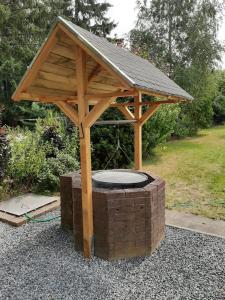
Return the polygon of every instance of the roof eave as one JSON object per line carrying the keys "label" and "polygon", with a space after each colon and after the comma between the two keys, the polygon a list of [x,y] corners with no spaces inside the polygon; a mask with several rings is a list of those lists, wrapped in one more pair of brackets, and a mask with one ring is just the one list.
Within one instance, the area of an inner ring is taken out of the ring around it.
{"label": "roof eave", "polygon": [[191,101],[195,99],[190,95],[187,97],[181,95],[169,93],[163,92],[157,90],[149,89],[145,87],[140,87],[142,86],[135,85],[135,88],[139,90],[140,92],[153,96],[163,96],[167,97],[171,99],[177,100],[179,102],[187,101]]}

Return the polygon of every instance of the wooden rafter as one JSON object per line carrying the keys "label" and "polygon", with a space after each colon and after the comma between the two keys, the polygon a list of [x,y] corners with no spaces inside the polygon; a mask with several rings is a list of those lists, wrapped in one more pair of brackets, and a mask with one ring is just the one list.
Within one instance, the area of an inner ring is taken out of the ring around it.
{"label": "wooden rafter", "polygon": [[102,69],[101,65],[97,64],[96,66],[92,71],[88,78],[88,84],[89,86],[91,82],[96,79],[97,76],[101,73]]}

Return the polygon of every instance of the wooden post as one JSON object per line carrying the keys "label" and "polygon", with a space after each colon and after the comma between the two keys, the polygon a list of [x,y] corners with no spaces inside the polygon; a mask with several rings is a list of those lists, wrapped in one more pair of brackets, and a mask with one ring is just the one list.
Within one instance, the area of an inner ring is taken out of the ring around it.
{"label": "wooden post", "polygon": [[83,228],[83,247],[84,257],[89,258],[91,257],[91,253],[93,234],[93,219],[92,196],[92,188],[91,157],[90,134],[90,127],[84,126],[84,119],[88,113],[88,101],[85,97],[87,85],[86,58],[86,54],[81,48],[77,46],[76,51],[76,71],[77,85],[78,107],[79,128],[80,142],[80,154],[81,174],[82,196],[82,206]]}
{"label": "wooden post", "polygon": [[[137,122],[134,126],[134,166],[136,170],[141,170],[142,168],[142,125]],[[140,92],[139,95],[135,97],[134,96],[135,108],[134,115],[136,120],[138,121],[141,118],[142,114],[142,106],[138,104],[142,101],[142,95]]]}

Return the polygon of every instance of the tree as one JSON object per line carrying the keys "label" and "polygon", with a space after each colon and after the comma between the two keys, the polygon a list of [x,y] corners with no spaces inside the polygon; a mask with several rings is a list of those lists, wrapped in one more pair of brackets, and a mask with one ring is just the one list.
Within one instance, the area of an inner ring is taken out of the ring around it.
{"label": "tree", "polygon": [[214,81],[216,81],[217,91],[215,97],[214,95],[213,104],[213,112],[214,110],[213,120],[215,124],[223,124],[225,121],[225,72],[223,71],[217,71],[214,75]]}
{"label": "tree", "polygon": [[134,30],[131,31],[130,38],[132,49],[151,61],[182,87],[195,97],[195,101],[190,105],[181,105],[181,110],[179,118],[178,127],[186,127],[188,135],[195,133],[198,127],[204,127],[208,125],[212,118],[212,104],[209,100],[205,92],[210,74],[220,57],[222,46],[217,37],[217,32],[223,7],[220,5],[220,1],[204,0],[137,0],[139,10],[137,23]]}

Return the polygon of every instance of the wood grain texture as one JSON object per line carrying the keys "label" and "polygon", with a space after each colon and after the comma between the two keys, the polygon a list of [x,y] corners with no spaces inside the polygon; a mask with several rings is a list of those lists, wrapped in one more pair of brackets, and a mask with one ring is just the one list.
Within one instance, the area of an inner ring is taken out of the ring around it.
{"label": "wood grain texture", "polygon": [[128,107],[122,106],[118,106],[117,109],[119,109],[120,112],[124,115],[127,120],[133,120],[135,119],[134,115],[130,110]]}
{"label": "wood grain texture", "polygon": [[134,125],[134,165],[136,170],[141,170],[142,168],[142,126],[139,122],[140,119],[142,115],[142,108],[140,104],[141,101],[142,103],[142,95],[140,92],[139,95],[135,97],[134,98],[134,105],[135,103],[134,114],[135,118],[138,122]]}
{"label": "wood grain texture", "polygon": [[91,157],[90,130],[90,128],[84,125],[84,119],[88,114],[88,102],[85,96],[87,85],[86,58],[86,54],[78,45],[75,49],[76,53],[76,68],[77,86],[78,108],[78,112],[80,128],[79,127],[80,135],[80,154],[81,174],[82,196],[82,207],[83,229],[83,247],[84,257],[89,258],[91,257],[92,248],[93,230],[93,219],[92,196]]}
{"label": "wood grain texture", "polygon": [[30,86],[32,82],[35,78],[42,64],[43,64],[51,50],[57,42],[57,38],[56,34],[59,28],[58,25],[57,25],[50,36],[49,37],[43,47],[38,54],[32,66],[32,68],[28,69],[26,75],[22,80],[19,85],[12,97],[12,99],[17,100],[18,100],[18,96],[17,98],[19,92],[26,92],[28,87]]}

